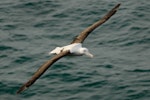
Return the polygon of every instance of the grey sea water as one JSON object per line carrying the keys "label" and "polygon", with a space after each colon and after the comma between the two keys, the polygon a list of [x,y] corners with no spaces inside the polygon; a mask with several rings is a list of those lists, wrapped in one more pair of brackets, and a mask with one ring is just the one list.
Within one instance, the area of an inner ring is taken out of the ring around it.
{"label": "grey sea water", "polygon": [[[150,96],[150,16],[150,4],[149,0],[82,0],[1,0],[0,3],[0,100],[73,100],[149,100]],[[79,57],[65,57],[58,61],[34,84],[30,88],[19,95],[16,95],[16,92],[22,84],[26,82],[41,65],[46,61],[52,57],[48,55],[48,52],[57,46],[61,46],[69,44],[75,36],[76,36],[84,29],[98,20],[118,3],[121,3],[122,5],[116,14],[104,24],[91,33],[85,41],[83,45],[89,49],[95,57],[92,59],[85,56]]]}

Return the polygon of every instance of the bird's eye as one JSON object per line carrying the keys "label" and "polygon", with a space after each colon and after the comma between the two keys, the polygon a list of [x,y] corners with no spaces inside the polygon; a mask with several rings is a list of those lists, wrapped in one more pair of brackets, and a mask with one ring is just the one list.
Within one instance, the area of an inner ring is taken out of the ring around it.
{"label": "bird's eye", "polygon": [[84,49],[83,52],[87,52],[87,49]]}

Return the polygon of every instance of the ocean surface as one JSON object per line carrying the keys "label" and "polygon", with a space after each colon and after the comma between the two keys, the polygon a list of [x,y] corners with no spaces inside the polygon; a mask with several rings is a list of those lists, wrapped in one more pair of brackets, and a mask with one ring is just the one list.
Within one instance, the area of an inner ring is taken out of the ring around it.
{"label": "ocean surface", "polygon": [[[149,0],[76,0],[1,0],[0,3],[0,100],[149,100],[150,98],[150,4]],[[85,56],[77,57],[64,57],[58,61],[49,69],[28,89],[21,94],[17,95],[16,92],[22,84],[26,82],[42,64],[53,56],[47,54],[56,47],[61,46],[68,45],[72,40],[76,36],[86,28],[101,18],[118,3],[122,3],[117,13],[101,26],[92,32],[84,42],[83,46],[88,47],[89,51],[95,56],[92,59]]]}

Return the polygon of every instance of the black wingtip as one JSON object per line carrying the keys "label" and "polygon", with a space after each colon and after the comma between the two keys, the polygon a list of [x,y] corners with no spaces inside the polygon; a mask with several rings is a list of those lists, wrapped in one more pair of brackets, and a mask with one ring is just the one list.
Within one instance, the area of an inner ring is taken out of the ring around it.
{"label": "black wingtip", "polygon": [[118,3],[116,6],[116,8],[120,8],[119,7],[121,4],[122,3]]}
{"label": "black wingtip", "polygon": [[15,93],[18,94],[19,94],[23,91],[27,89],[26,85],[23,85],[23,86],[19,88],[19,90]]}
{"label": "black wingtip", "polygon": [[122,3],[119,3],[111,10],[115,11],[113,10],[118,10],[121,4]]}
{"label": "black wingtip", "polygon": [[116,4],[119,6],[122,4],[120,3]]}

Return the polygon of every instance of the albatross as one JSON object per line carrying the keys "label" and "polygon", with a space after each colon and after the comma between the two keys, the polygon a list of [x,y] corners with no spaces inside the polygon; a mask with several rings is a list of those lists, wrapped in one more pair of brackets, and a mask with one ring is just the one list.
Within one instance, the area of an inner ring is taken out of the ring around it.
{"label": "albatross", "polygon": [[87,48],[81,46],[83,45],[80,43],[75,43],[65,46],[61,47],[57,47],[53,50],[50,52],[49,51],[50,56],[52,54],[58,54],[64,51],[69,50],[71,56],[72,55],[77,56],[86,55],[92,58],[93,58],[93,56],[89,51]]}
{"label": "albatross", "polygon": [[57,47],[49,53],[52,54],[57,54],[55,55],[50,59],[43,64],[33,75],[26,83],[21,86],[17,92],[17,94],[18,94],[30,87],[31,85],[35,83],[35,82],[47,69],[51,67],[51,65],[55,63],[56,61],[65,56],[72,55],[86,55],[92,58],[93,56],[88,50],[87,48],[83,47],[82,48],[82,44],[88,35],[95,29],[99,26],[106,22],[108,19],[116,13],[120,5],[120,3],[118,4],[113,8],[103,17],[99,20],[84,30],[68,45],[67,46]]}

